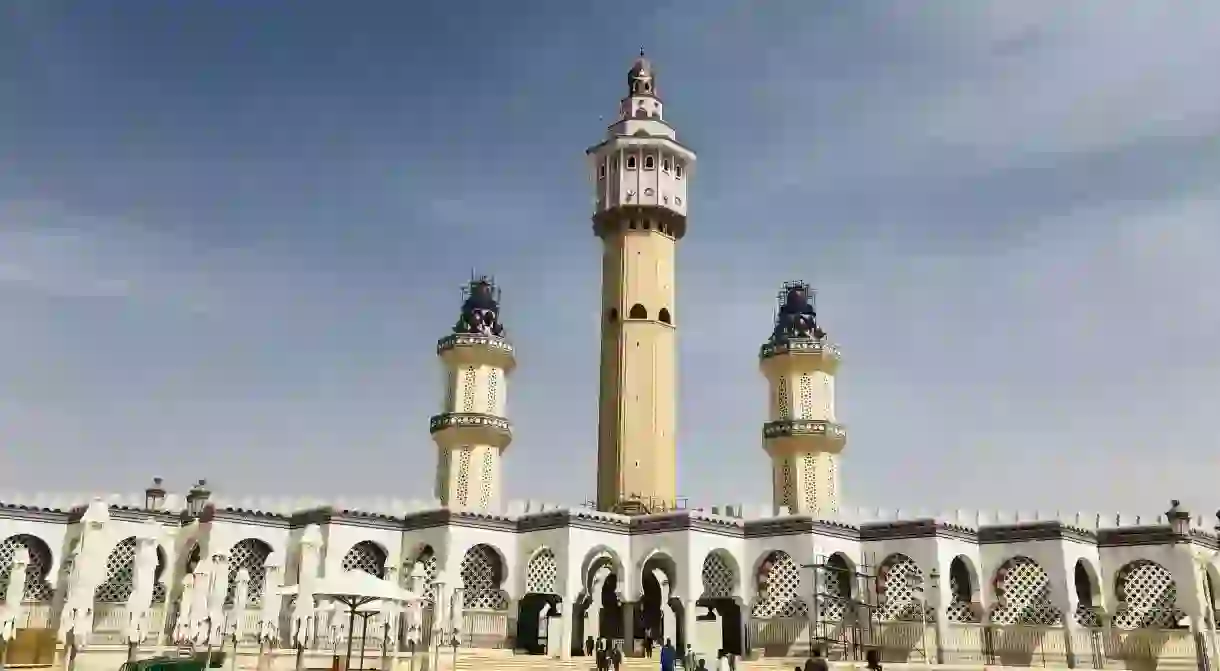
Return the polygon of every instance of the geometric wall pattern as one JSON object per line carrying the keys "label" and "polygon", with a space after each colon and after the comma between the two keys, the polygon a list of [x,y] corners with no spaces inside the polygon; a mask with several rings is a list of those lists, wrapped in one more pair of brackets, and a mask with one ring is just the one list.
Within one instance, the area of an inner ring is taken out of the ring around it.
{"label": "geometric wall pattern", "polygon": [[7,538],[0,545],[0,602],[3,602],[9,581],[12,562],[18,547],[24,547],[27,551],[30,561],[25,570],[26,576],[23,599],[28,602],[50,602],[53,597],[53,588],[47,580],[52,561],[50,550],[42,540],[32,535],[19,534]]}
{"label": "geometric wall pattern", "polygon": [[1057,626],[1062,624],[1062,615],[1051,600],[1050,579],[1046,571],[1034,560],[1023,556],[1017,556],[1006,561],[996,572],[994,583],[997,602],[992,611],[991,621],[998,625],[1017,624],[1043,626]]}
{"label": "geometric wall pattern", "polygon": [[[963,564],[961,569],[955,570],[956,566],[951,566],[950,577],[950,602],[946,609],[946,621],[957,623],[977,623],[981,621],[981,613],[972,602],[972,589],[970,575]],[[955,563],[961,560],[954,559]]]}
{"label": "geometric wall pattern", "polygon": [[371,541],[361,541],[353,546],[346,554],[341,561],[341,570],[346,571],[361,571],[380,578],[384,578],[387,554],[378,544]]}
{"label": "geometric wall pattern", "polygon": [[508,606],[508,598],[501,588],[504,572],[498,553],[488,545],[480,544],[472,547],[464,554],[461,564],[460,573],[463,588],[463,609],[505,610]]}
{"label": "geometric wall pattern", "polygon": [[701,572],[703,589],[700,599],[731,598],[735,591],[737,577],[734,570],[719,552],[711,552],[706,557],[703,563]]}
{"label": "geometric wall pattern", "polygon": [[841,620],[849,608],[852,595],[853,576],[850,568],[842,555],[836,553],[827,558],[817,575],[818,618],[834,622]]}
{"label": "geometric wall pattern", "polygon": [[137,543],[136,538],[132,536],[124,539],[118,543],[108,556],[106,563],[106,578],[98,587],[95,592],[95,601],[99,603],[123,603],[127,601],[134,589],[134,566]]}
{"label": "geometric wall pattern", "polygon": [[1158,563],[1148,560],[1136,560],[1123,567],[1116,575],[1115,593],[1119,606],[1112,623],[1120,629],[1153,628],[1175,628],[1185,615],[1176,605],[1177,589],[1171,573]]}
{"label": "geometric wall pattern", "polygon": [[543,548],[536,553],[527,566],[525,592],[535,594],[558,594],[557,587],[558,567],[555,555],[549,548]]}
{"label": "geometric wall pattern", "polygon": [[237,573],[244,568],[250,577],[247,587],[247,608],[260,606],[264,592],[265,574],[265,564],[272,551],[271,547],[262,540],[254,538],[246,538],[233,545],[229,552],[227,593],[225,603],[232,604],[237,582]]}
{"label": "geometric wall pattern", "polygon": [[923,594],[919,592],[924,582],[922,572],[916,562],[908,556],[900,553],[895,553],[886,558],[882,563],[878,572],[878,588],[881,593],[880,612],[879,616],[882,621],[900,620],[919,621],[924,617]]}
{"label": "geometric wall pattern", "polygon": [[758,597],[751,611],[751,617],[762,619],[800,617],[807,616],[808,610],[807,602],[799,595],[800,581],[799,570],[791,556],[779,550],[770,552],[760,566],[755,577]]}

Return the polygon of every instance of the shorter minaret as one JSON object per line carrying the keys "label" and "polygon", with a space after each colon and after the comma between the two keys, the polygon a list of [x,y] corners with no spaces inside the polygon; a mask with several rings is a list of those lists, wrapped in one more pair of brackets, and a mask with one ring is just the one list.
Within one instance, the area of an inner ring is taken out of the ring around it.
{"label": "shorter minaret", "polygon": [[794,515],[838,512],[840,502],[838,461],[847,439],[845,427],[835,422],[834,378],[840,359],[839,349],[827,341],[825,332],[818,326],[812,291],[807,283],[790,281],[784,285],[778,297],[779,308],[773,333],[760,350],[760,366],[770,386],[769,420],[763,427],[764,448],[772,461],[773,507],[787,507]]}
{"label": "shorter minaret", "polygon": [[483,277],[470,282],[464,293],[461,315],[451,334],[437,341],[437,353],[444,365],[446,381],[446,391],[441,413],[430,419],[430,431],[438,449],[435,494],[444,507],[454,509],[498,510],[500,506],[500,478],[502,454],[512,440],[511,425],[506,417],[507,378],[515,367],[514,348],[505,338],[499,314],[499,291],[490,279]]}

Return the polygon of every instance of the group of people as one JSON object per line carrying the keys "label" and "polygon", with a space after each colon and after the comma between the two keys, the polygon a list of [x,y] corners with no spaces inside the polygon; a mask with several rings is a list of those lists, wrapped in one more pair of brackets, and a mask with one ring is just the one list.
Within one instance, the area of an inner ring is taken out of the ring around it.
{"label": "group of people", "polygon": [[[587,655],[595,657],[597,671],[620,671],[623,660],[623,654],[620,643],[607,641],[603,638],[596,640],[590,635],[585,642],[585,651]],[[667,638],[660,649],[660,671],[674,671],[679,664],[687,671],[709,671],[705,659],[696,656],[690,644],[686,645],[685,653],[680,659],[671,641]],[[815,648],[803,666],[796,666],[794,671],[830,671],[828,661],[823,655],[821,649]],[[722,649],[717,652],[717,659],[714,671],[736,671],[736,655]],[[871,649],[866,652],[866,668],[870,671],[882,671],[879,650]],[[652,659],[655,642],[647,637],[644,642],[644,651],[646,656]]]}
{"label": "group of people", "polygon": [[[586,654],[595,658],[597,671],[620,671],[624,655],[619,642],[612,643],[603,638],[595,639],[589,635],[584,644]],[[670,639],[666,639],[660,647],[660,671],[675,671],[678,666],[689,671],[709,671],[705,660],[695,654],[690,644],[686,644],[686,650],[681,657]],[[736,656],[722,649],[717,652],[717,664],[714,671],[736,671]],[[645,657],[652,658],[658,642],[649,637],[645,637],[643,644]]]}

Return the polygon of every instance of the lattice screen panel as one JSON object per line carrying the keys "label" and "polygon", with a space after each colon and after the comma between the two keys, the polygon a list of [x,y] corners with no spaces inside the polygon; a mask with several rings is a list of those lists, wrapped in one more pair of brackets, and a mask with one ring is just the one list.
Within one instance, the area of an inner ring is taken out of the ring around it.
{"label": "lattice screen panel", "polygon": [[494,448],[484,446],[482,465],[480,507],[484,509],[488,508],[491,501],[494,482],[494,456],[492,451]]}
{"label": "lattice screen panel", "polygon": [[800,419],[811,419],[816,416],[815,409],[813,388],[814,388],[812,376],[805,374],[799,378],[800,412]]}
{"label": "lattice screen panel", "polygon": [[778,420],[790,420],[792,415],[791,408],[791,396],[789,390],[788,382],[786,377],[781,377],[778,382],[777,396],[778,408]]}
{"label": "lattice screen panel", "polygon": [[882,562],[879,572],[878,581],[882,596],[880,612],[880,618],[884,621],[895,620],[918,621],[923,618],[923,594],[917,595],[910,582],[924,589],[922,571],[913,559],[903,554],[892,554]]}
{"label": "lattice screen panel", "polygon": [[405,581],[413,572],[416,565],[422,564],[423,568],[419,588],[421,595],[426,599],[430,601],[434,600],[435,590],[433,583],[439,573],[439,563],[437,557],[430,547],[427,547],[417,556],[409,567],[404,566],[407,570],[403,571]]}
{"label": "lattice screen panel", "polygon": [[1101,628],[1102,624],[1099,613],[1099,609],[1080,602],[1077,606],[1074,615],[1075,622],[1082,626],[1092,628]]}
{"label": "lattice screen panel", "polygon": [[361,571],[384,579],[385,571],[386,554],[379,545],[371,541],[361,541],[353,546],[345,555],[341,562],[342,571]]}
{"label": "lattice screen panel", "polygon": [[460,450],[458,472],[456,485],[457,489],[455,503],[462,505],[466,505],[469,490],[470,480],[471,446],[462,446]]}
{"label": "lattice screen panel", "polygon": [[1120,605],[1113,619],[1113,625],[1121,629],[1152,628],[1175,628],[1185,615],[1176,605],[1177,589],[1171,573],[1158,563],[1148,560],[1138,560],[1128,564],[1121,569],[1116,577],[1116,595]]}
{"label": "lattice screen panel", "polygon": [[808,613],[808,606],[799,594],[800,580],[798,568],[790,555],[782,551],[774,551],[769,554],[760,567],[756,577],[759,596],[751,612],[751,616],[758,619],[768,619],[803,616]]}
{"label": "lattice screen panel", "polygon": [[819,483],[817,481],[818,472],[817,465],[817,455],[809,453],[802,456],[803,476],[803,498],[804,508],[808,511],[813,511],[818,508],[816,496]]}
{"label": "lattice screen panel", "polygon": [[486,414],[498,415],[498,404],[499,382],[500,372],[496,369],[489,370],[488,379],[487,399]]}
{"label": "lattice screen panel", "polygon": [[259,606],[264,593],[265,571],[264,565],[271,552],[270,546],[258,539],[246,538],[233,545],[229,552],[228,581],[225,603],[232,604],[237,581],[237,572],[244,567],[250,575],[247,591],[247,607]]}
{"label": "lattice screen panel", "polygon": [[547,547],[536,553],[529,563],[526,575],[526,592],[538,594],[558,594],[557,588],[558,566],[554,553]]}
{"label": "lattice screen panel", "polygon": [[737,578],[733,569],[719,553],[713,552],[707,555],[703,563],[701,572],[702,576],[703,591],[700,597],[705,599],[722,598],[731,598],[734,594]]}
{"label": "lattice screen panel", "polygon": [[1050,579],[1046,571],[1035,561],[1027,557],[1015,557],[1005,562],[997,572],[995,582],[997,604],[992,611],[991,621],[995,624],[1004,625],[1018,624],[1044,626],[1059,626],[1062,622],[1062,615],[1050,599]]}
{"label": "lattice screen panel", "polygon": [[505,610],[508,605],[506,596],[500,588],[503,578],[503,569],[497,552],[486,544],[472,546],[465,554],[461,563],[460,574],[464,588],[463,597],[463,608],[470,609]]}
{"label": "lattice screen panel", "polygon": [[826,565],[820,569],[818,591],[819,618],[827,620],[841,620],[850,603],[853,578],[852,573],[843,558],[837,555],[833,555],[825,561]]}
{"label": "lattice screen panel", "polygon": [[[961,583],[962,577],[958,575],[956,571],[951,570],[949,591],[951,602],[946,609],[946,617],[949,622],[962,623],[976,623],[981,622],[981,611],[970,599],[972,590],[968,582],[964,587]],[[970,579],[965,576],[966,581]]]}
{"label": "lattice screen panel", "polygon": [[475,412],[475,401],[476,369],[472,366],[468,366],[463,373],[463,395],[462,412],[467,413],[471,413]]}
{"label": "lattice screen panel", "polygon": [[51,555],[49,549],[41,539],[31,535],[19,534],[7,538],[0,545],[0,603],[4,600],[8,585],[14,556],[18,547],[25,547],[31,563],[25,568],[26,578],[23,595],[23,601],[48,602],[53,599],[53,590],[46,578],[51,566]]}
{"label": "lattice screen panel", "polygon": [[95,592],[95,601],[101,603],[125,603],[130,596],[134,587],[134,565],[137,543],[135,537],[128,537],[119,542],[109,554],[106,564],[106,578],[97,588]]}

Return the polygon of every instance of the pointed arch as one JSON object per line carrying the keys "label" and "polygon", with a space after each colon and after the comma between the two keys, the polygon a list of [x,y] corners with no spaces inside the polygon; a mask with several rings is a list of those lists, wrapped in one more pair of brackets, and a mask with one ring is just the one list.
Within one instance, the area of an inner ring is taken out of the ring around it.
{"label": "pointed arch", "polygon": [[341,562],[341,571],[361,571],[380,578],[385,578],[386,562],[388,558],[388,552],[378,543],[371,540],[363,540],[353,545],[345,554]]}
{"label": "pointed arch", "polygon": [[1077,605],[1073,615],[1075,622],[1085,627],[1098,628],[1102,626],[1100,615],[1102,611],[1102,598],[1099,581],[1096,570],[1085,558],[1080,558],[1075,563],[1073,573],[1073,585],[1077,601]]}
{"label": "pointed arch", "polygon": [[981,621],[982,612],[978,605],[981,585],[977,571],[972,560],[965,555],[958,555],[952,559],[949,565],[949,604],[945,610],[948,621],[958,623],[977,623]]}
{"label": "pointed arch", "polygon": [[751,613],[752,617],[760,619],[803,617],[808,614],[808,605],[800,595],[800,577],[799,570],[795,562],[787,552],[780,550],[774,550],[764,554],[754,573],[755,585],[755,598]]}
{"label": "pointed arch", "polygon": [[540,546],[531,556],[526,565],[525,585],[524,592],[528,594],[535,594],[558,595],[558,563],[554,552],[548,546]]}
{"label": "pointed arch", "polygon": [[94,600],[98,603],[124,603],[130,596],[134,587],[134,567],[137,545],[137,540],[135,536],[130,536],[118,542],[108,555],[106,562],[106,579],[95,589]]}
{"label": "pointed arch", "polygon": [[506,566],[502,555],[498,549],[488,544],[478,544],[471,547],[464,553],[460,568],[460,575],[463,588],[463,608],[501,611],[506,609],[509,603],[503,587],[506,576]]}
{"label": "pointed arch", "polygon": [[264,592],[265,574],[264,566],[272,551],[271,546],[261,539],[250,537],[236,542],[229,550],[228,581],[225,603],[232,604],[236,589],[238,572],[245,568],[250,578],[247,587],[247,607],[260,606]]}
{"label": "pointed arch", "polygon": [[721,548],[710,550],[705,557],[701,570],[702,590],[700,599],[734,598],[739,594],[740,570],[736,560],[730,552]]}
{"label": "pointed arch", "polygon": [[1120,606],[1114,615],[1113,626],[1126,630],[1144,628],[1179,629],[1186,614],[1177,606],[1178,587],[1171,572],[1159,563],[1146,559],[1138,559],[1125,565],[1115,574],[1115,597]]}
{"label": "pointed arch", "polygon": [[908,555],[901,553],[893,553],[886,557],[879,566],[877,581],[877,587],[883,598],[880,616],[882,620],[918,621],[924,619],[925,595],[924,575],[920,566]]}
{"label": "pointed arch", "polygon": [[996,603],[991,612],[990,622],[1001,625],[1018,624],[1044,626],[1059,626],[1062,622],[1062,615],[1051,599],[1049,574],[1034,560],[1025,556],[1014,556],[1005,561],[996,572],[992,580],[996,597]]}
{"label": "pointed arch", "polygon": [[635,319],[639,320],[648,319],[648,311],[642,304],[636,303],[630,308],[628,316],[631,319]]}
{"label": "pointed arch", "polygon": [[16,534],[5,539],[0,545],[0,603],[4,600],[11,575],[12,561],[18,548],[24,548],[29,556],[29,563],[25,569],[26,578],[23,593],[23,602],[50,602],[53,598],[54,591],[48,579],[52,564],[52,555],[48,544],[39,537],[28,534]]}

